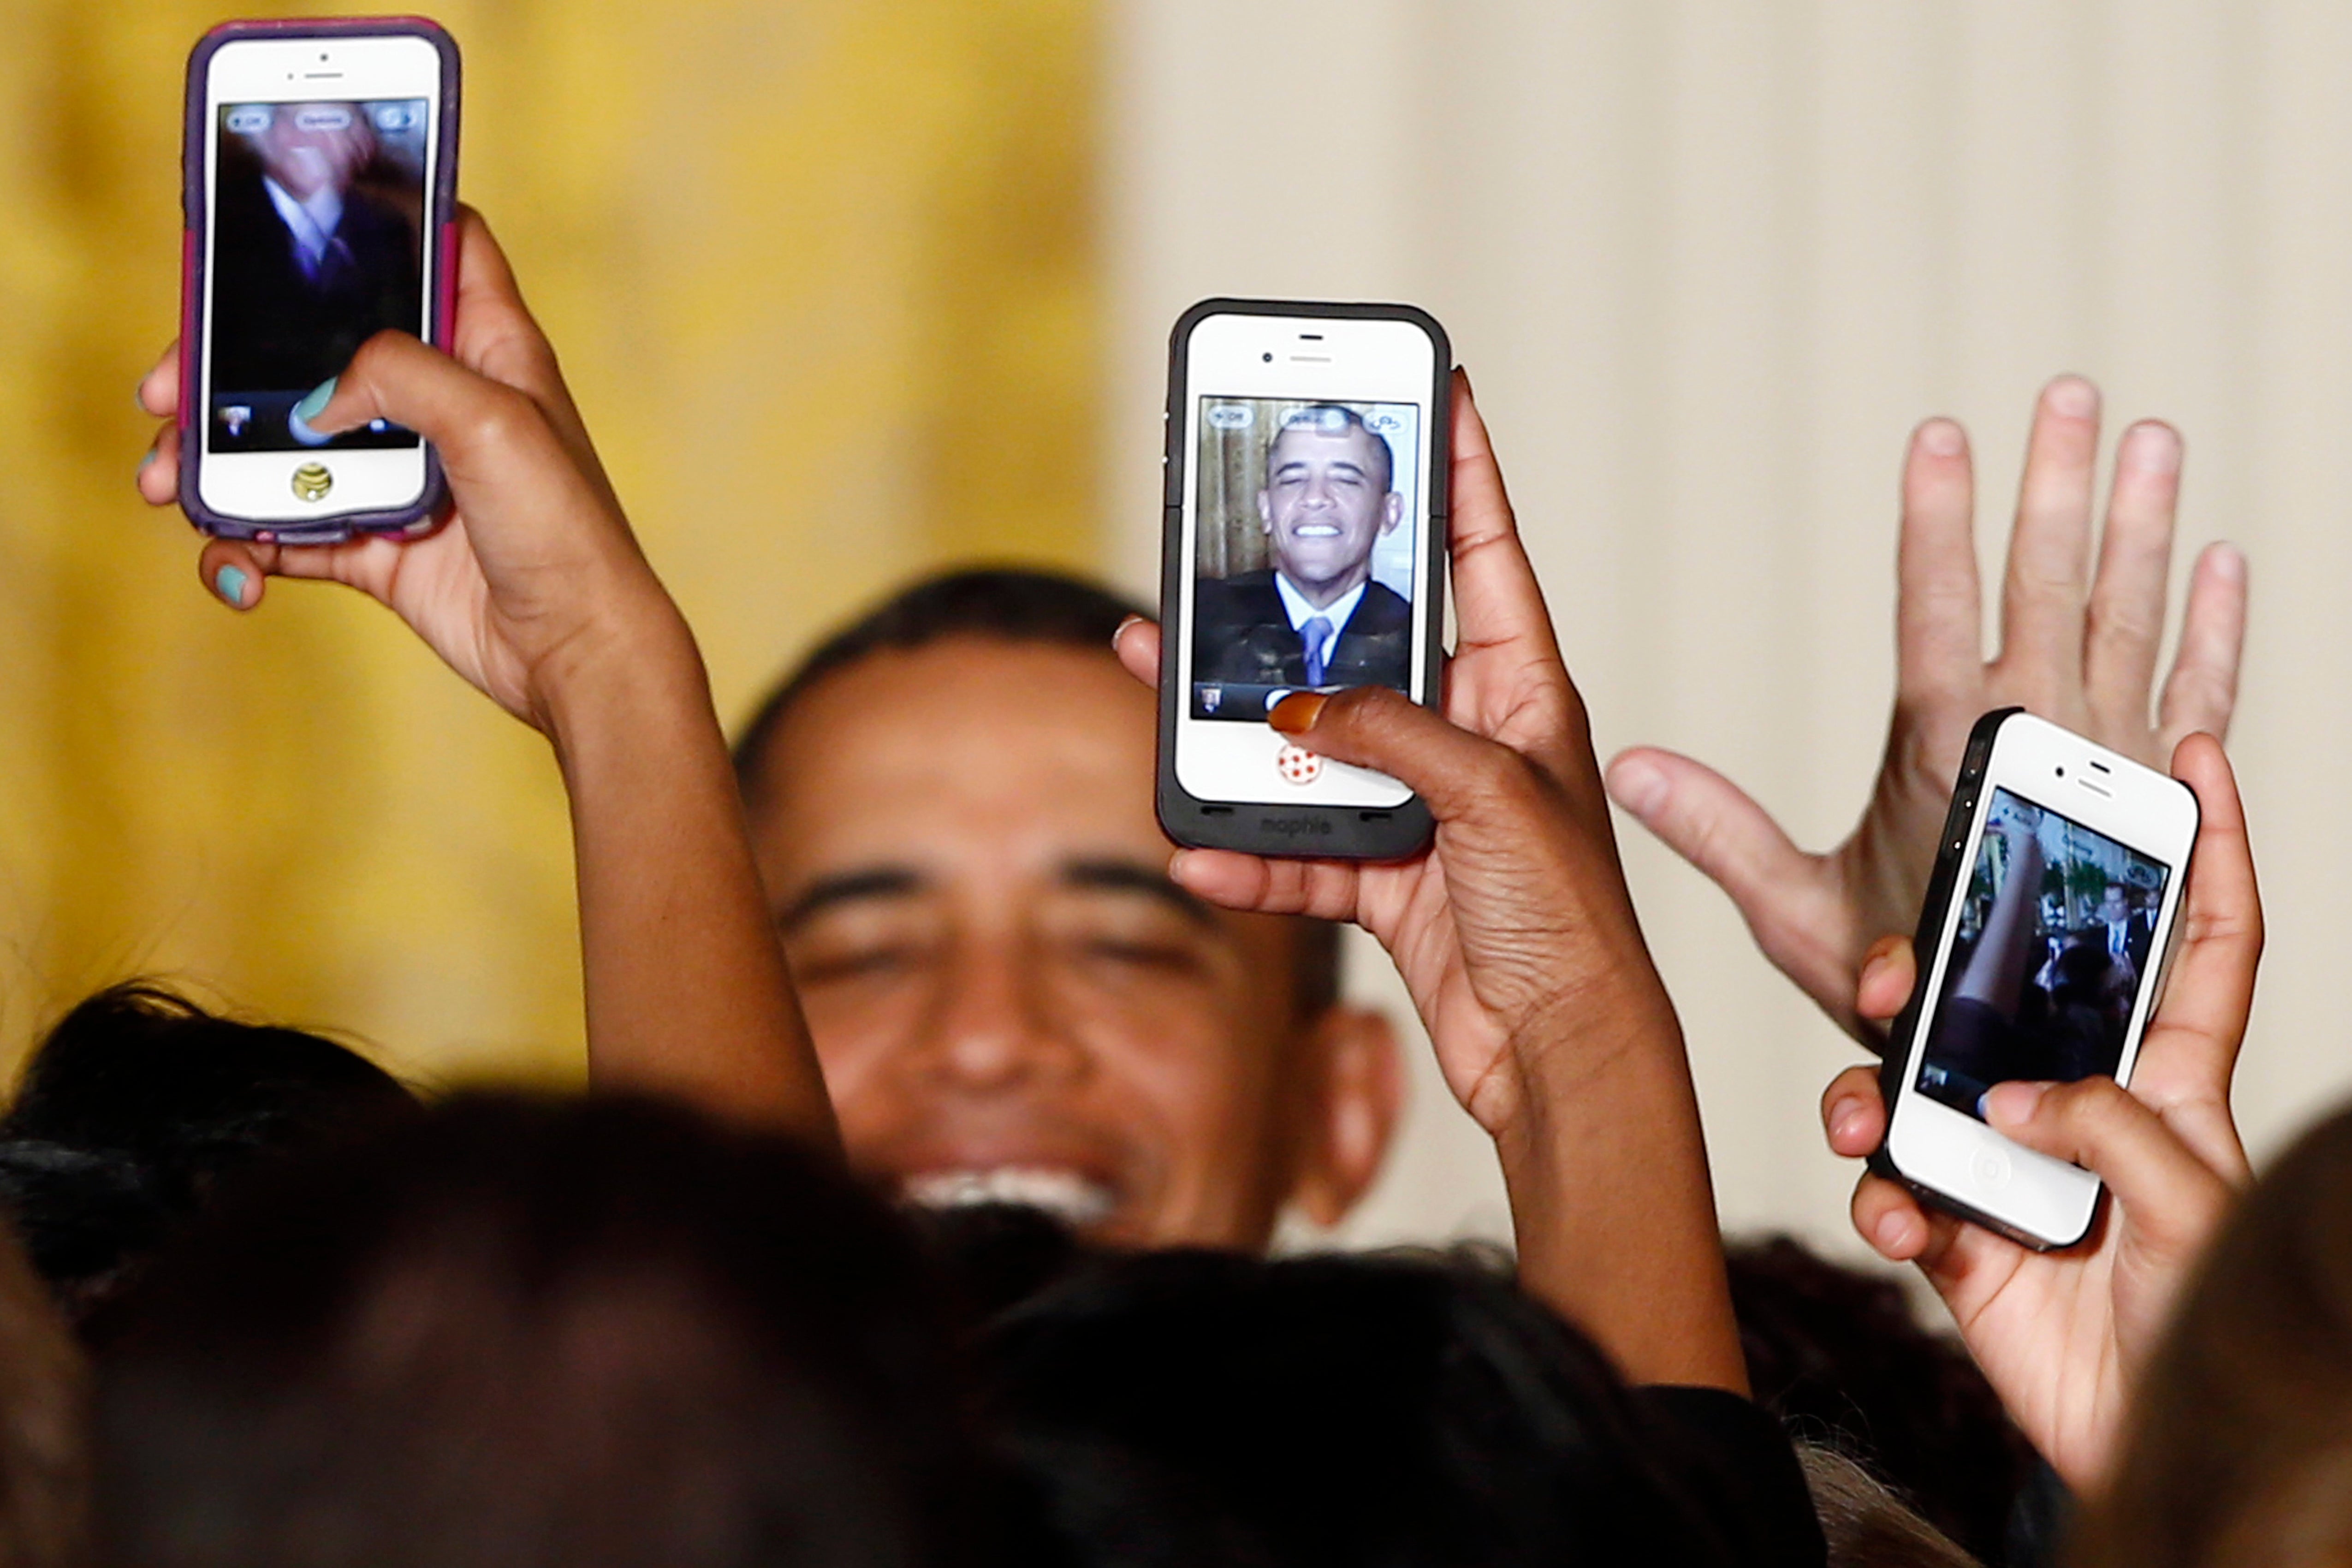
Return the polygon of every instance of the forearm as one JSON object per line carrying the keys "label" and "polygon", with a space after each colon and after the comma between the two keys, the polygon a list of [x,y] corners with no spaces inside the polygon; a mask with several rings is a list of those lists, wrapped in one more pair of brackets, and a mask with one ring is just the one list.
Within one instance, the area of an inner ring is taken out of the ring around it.
{"label": "forearm", "polygon": [[1746,1394],[1748,1384],[1730,1300],[1696,1101],[1677,1023],[1662,989],[1625,1005],[1562,1019],[1549,1039],[1528,1042],[1517,1053],[1522,1088],[1520,1111],[1497,1137],[1526,1288],[1588,1332],[1632,1383],[1716,1386]]}
{"label": "forearm", "polygon": [[2005,882],[1996,896],[1975,949],[1954,994],[1985,1003],[2014,1017],[2032,961],[2034,934],[2030,919],[2041,880],[2042,857],[2030,846],[2013,858]]}
{"label": "forearm", "polygon": [[595,1087],[671,1094],[732,1119],[782,1127],[832,1143],[838,1133],[752,858],[737,790],[698,655],[681,623],[663,627],[600,669],[572,677],[548,715],[572,809],[581,917],[590,1074]]}

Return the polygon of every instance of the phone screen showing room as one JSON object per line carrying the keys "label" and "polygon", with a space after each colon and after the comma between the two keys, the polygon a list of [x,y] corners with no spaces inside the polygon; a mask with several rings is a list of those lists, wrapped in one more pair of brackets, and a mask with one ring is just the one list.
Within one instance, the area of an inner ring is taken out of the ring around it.
{"label": "phone screen showing room", "polygon": [[1922,1056],[1916,1089],[1929,1098],[1982,1121],[1981,1097],[1994,1084],[2011,1079],[2065,1081],[2116,1071],[2139,991],[2160,955],[2155,935],[2169,868],[2054,812],[1996,786],[1968,884],[1938,1004]]}
{"label": "phone screen showing room", "polygon": [[1412,404],[1204,396],[1198,419],[1195,574],[1190,660],[1192,718],[1263,723],[1271,706],[1291,692],[1379,684],[1411,691],[1420,528],[1420,407]]}
{"label": "phone screen showing room", "polygon": [[404,427],[380,420],[331,437],[308,426],[295,409],[307,394],[345,368],[361,344],[383,328],[425,333],[424,236],[429,117],[426,99],[226,104],[219,109],[211,216],[208,447],[215,452],[280,451],[323,447],[411,447],[419,438]]}

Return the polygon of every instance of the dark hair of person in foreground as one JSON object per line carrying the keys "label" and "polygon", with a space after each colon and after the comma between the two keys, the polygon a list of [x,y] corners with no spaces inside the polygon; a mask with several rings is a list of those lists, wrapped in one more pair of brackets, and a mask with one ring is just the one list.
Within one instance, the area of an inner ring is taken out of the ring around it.
{"label": "dark hair of person in foreground", "polygon": [[907,1568],[971,1560],[982,1535],[957,1377],[925,1266],[896,1216],[825,1158],[782,1138],[719,1128],[667,1103],[463,1098],[365,1141],[291,1163],[226,1201],[161,1261],[99,1369],[99,1514],[107,1563],[131,1568]]}
{"label": "dark hair of person in foreground", "polygon": [[224,1184],[261,1163],[367,1128],[415,1108],[400,1081],[342,1044],[295,1029],[251,1024],[213,1014],[158,984],[135,980],[102,990],[72,1008],[36,1047],[0,1131],[0,1197],[12,1214],[34,1264],[70,1315],[80,1321],[126,1289],[149,1255],[211,1201]]}
{"label": "dark hair of person in foreground", "polygon": [[1922,1325],[1901,1283],[1887,1274],[1848,1268],[1821,1257],[1790,1237],[1778,1236],[1733,1243],[1727,1247],[1729,1281],[1753,1395],[1801,1439],[1847,1455],[1904,1499],[1929,1523],[1985,1563],[2004,1562],[2016,1500],[2035,1466],[2034,1454],[1962,1345]]}
{"label": "dark hair of person in foreground", "polygon": [[2116,1475],[2103,1500],[2086,1511],[2074,1561],[2090,1568],[2301,1568],[2352,1562],[2352,1109],[2322,1121],[2263,1175],[2219,1232],[2144,1373]]}
{"label": "dark hair of person in foreground", "polygon": [[[1822,1547],[1793,1456],[1769,1420],[1736,1397],[1711,1390],[1627,1390],[1593,1345],[1531,1299],[1490,1262],[1465,1255],[1342,1255],[1267,1260],[1222,1251],[1170,1251],[1107,1260],[1079,1268],[1003,1316],[989,1339],[985,1371],[997,1427],[1055,1547],[1039,1558],[1083,1566],[1820,1563]],[[1764,1463],[1743,1465],[1759,1451],[1708,1429],[1717,1406],[1693,1421],[1680,1400],[1713,1401],[1760,1428]]]}
{"label": "dark hair of person in foreground", "polygon": [[89,1475],[87,1429],[88,1367],[71,1331],[7,1226],[0,1223],[0,1564],[9,1568],[84,1568],[88,1562]]}

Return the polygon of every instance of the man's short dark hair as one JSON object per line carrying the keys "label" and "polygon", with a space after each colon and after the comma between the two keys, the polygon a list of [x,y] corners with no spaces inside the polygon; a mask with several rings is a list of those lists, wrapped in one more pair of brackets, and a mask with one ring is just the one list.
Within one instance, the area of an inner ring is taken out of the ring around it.
{"label": "man's short dark hair", "polygon": [[1267,446],[1265,482],[1270,489],[1274,479],[1274,452],[1283,436],[1300,428],[1320,436],[1336,436],[1347,430],[1360,431],[1369,437],[1381,466],[1377,489],[1383,492],[1392,489],[1394,477],[1394,454],[1386,437],[1370,428],[1360,413],[1342,405],[1315,405],[1296,409],[1282,418],[1281,425]]}
{"label": "man's short dark hair", "polygon": [[[1113,635],[1127,618],[1146,614],[1141,606],[1096,584],[1070,575],[1034,568],[961,568],[919,580],[821,641],[765,699],[734,744],[733,762],[739,787],[748,805],[756,810],[764,797],[764,770],[776,731],[797,702],[822,679],[879,653],[914,651],[957,637],[1076,648],[1109,656]],[[1301,917],[1297,924],[1294,1005],[1301,1018],[1317,1017],[1339,997],[1339,942],[1337,924]]]}

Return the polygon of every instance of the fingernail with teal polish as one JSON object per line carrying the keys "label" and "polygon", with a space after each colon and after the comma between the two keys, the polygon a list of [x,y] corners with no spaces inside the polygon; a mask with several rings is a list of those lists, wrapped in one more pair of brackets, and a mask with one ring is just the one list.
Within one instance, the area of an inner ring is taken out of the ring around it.
{"label": "fingernail with teal polish", "polygon": [[241,608],[248,579],[247,574],[235,565],[223,565],[215,575],[216,590],[224,601],[232,606]]}
{"label": "fingernail with teal polish", "polygon": [[158,455],[155,449],[151,447],[142,454],[139,463],[139,468],[142,470],[152,464]]}
{"label": "fingernail with teal polish", "polygon": [[331,399],[336,390],[339,378],[331,376],[303,397],[293,408],[292,415],[307,422],[315,418]]}

